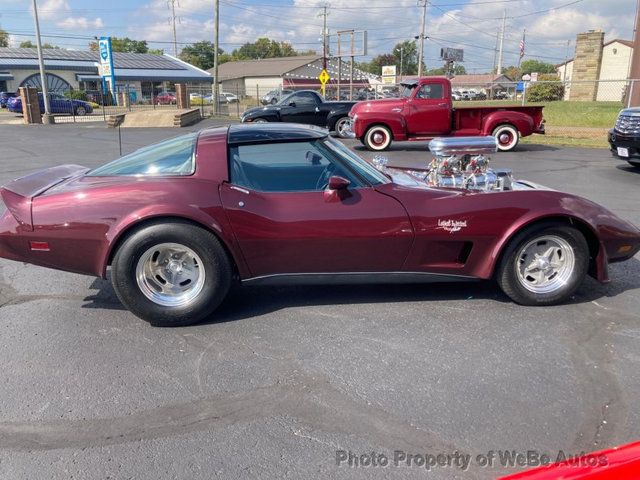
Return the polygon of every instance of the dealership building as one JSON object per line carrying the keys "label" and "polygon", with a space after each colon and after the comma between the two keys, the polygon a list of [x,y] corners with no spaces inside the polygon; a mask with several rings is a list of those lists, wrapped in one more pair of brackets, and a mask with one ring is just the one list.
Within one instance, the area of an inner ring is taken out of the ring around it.
{"label": "dealership building", "polygon": [[[169,89],[174,83],[181,83],[201,85],[211,85],[213,80],[210,74],[177,58],[168,55],[113,52],[113,57],[116,89],[144,97]],[[101,78],[98,73],[99,57],[98,52],[60,49],[43,49],[43,54],[48,87],[50,91],[63,93],[72,89],[89,90],[101,90]],[[37,50],[32,48],[0,48],[0,91],[16,92],[19,87],[26,86],[41,88],[41,78],[39,72]]]}

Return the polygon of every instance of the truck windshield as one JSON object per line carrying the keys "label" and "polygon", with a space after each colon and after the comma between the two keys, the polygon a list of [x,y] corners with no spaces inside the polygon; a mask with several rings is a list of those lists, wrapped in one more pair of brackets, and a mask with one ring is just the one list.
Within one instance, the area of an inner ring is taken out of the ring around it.
{"label": "truck windshield", "polygon": [[415,85],[408,85],[404,84],[400,86],[402,86],[401,97],[407,98],[411,96],[412,90],[417,86]]}

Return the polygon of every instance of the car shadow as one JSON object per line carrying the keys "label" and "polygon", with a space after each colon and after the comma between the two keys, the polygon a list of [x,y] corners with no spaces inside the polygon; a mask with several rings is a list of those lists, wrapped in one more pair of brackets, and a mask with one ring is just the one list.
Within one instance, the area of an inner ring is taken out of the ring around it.
{"label": "car shadow", "polygon": [[[471,300],[486,300],[501,303],[511,303],[510,299],[502,293],[493,281],[480,281],[478,282],[406,284],[368,285],[258,286],[234,287],[214,314],[199,324],[210,324],[236,321],[264,315],[288,308],[330,305],[351,305],[376,303],[397,304],[408,302],[463,302]],[[640,289],[640,260],[635,258],[624,263],[611,265],[611,283],[603,285],[591,278],[587,278],[568,304],[579,304],[592,302],[607,297],[615,297],[629,290]],[[96,293],[85,297],[83,308],[92,308],[112,310],[126,310],[117,297],[109,280],[97,278],[89,286]]]}
{"label": "car shadow", "polygon": [[637,166],[633,166],[627,163],[625,164],[616,165],[616,168],[625,172],[640,174],[640,164]]}

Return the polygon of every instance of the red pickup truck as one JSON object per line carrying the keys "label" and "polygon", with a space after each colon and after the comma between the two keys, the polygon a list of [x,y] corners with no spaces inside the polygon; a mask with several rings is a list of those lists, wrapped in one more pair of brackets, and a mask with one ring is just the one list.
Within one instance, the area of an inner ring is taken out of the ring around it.
{"label": "red pickup truck", "polygon": [[482,136],[491,135],[496,136],[500,151],[510,151],[516,147],[521,136],[528,136],[534,133],[544,134],[543,106],[485,106],[453,108],[450,81],[443,77],[425,77],[401,83],[401,97],[397,98],[365,101],[355,104],[349,114],[352,120],[351,128],[356,137],[370,150],[379,151],[385,150],[393,141],[424,140],[442,136]]}

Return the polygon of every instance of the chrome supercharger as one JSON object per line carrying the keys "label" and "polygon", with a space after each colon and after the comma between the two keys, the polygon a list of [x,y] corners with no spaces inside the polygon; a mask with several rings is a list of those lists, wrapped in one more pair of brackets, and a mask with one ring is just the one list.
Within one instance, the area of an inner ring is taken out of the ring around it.
{"label": "chrome supercharger", "polygon": [[435,138],[429,142],[429,150],[434,156],[426,171],[412,172],[433,186],[459,188],[476,190],[495,191],[511,190],[513,182],[512,173],[510,169],[489,169],[489,154],[497,152],[497,140],[492,136],[482,136],[480,137],[461,137]]}

